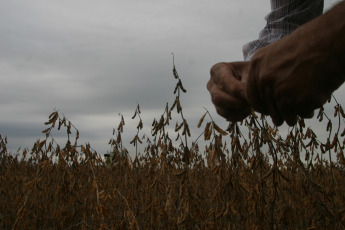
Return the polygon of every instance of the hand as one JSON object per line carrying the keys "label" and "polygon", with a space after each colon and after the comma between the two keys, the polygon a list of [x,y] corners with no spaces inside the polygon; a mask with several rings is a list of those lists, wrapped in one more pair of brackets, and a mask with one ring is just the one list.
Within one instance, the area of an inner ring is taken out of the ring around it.
{"label": "hand", "polygon": [[250,114],[251,109],[246,99],[246,80],[248,76],[249,62],[234,62],[232,63],[219,63],[214,65],[211,69],[211,77],[207,85],[207,88],[210,92],[212,101],[215,106],[217,113],[223,117],[230,121],[238,121],[242,120]]}
{"label": "hand", "polygon": [[345,50],[345,21],[343,20],[345,12],[345,2],[343,1],[326,13],[303,25],[289,35],[274,43],[257,51],[252,58],[247,83],[247,102],[257,111],[271,116],[273,121],[276,125],[280,125],[285,121],[290,125],[294,125],[297,120],[297,116],[308,118],[312,117],[314,110],[320,107],[330,98],[333,91],[342,85],[345,80],[345,60],[344,56]]}
{"label": "hand", "polygon": [[253,57],[251,62],[247,86],[247,99],[250,105],[257,111],[266,115],[270,115],[275,125],[281,125],[285,120],[289,126],[297,123],[297,116],[305,118],[312,118],[314,110],[320,107],[330,98],[333,91],[341,85],[342,81],[339,75],[338,69],[335,62],[328,56],[326,52],[321,52],[315,47],[308,47],[303,40],[299,39],[293,34],[257,51]]}

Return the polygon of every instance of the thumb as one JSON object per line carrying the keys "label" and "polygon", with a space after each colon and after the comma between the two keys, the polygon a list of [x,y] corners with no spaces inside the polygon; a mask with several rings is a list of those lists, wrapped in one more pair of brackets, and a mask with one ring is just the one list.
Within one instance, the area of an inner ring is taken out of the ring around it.
{"label": "thumb", "polygon": [[262,90],[259,88],[255,77],[252,71],[249,71],[248,77],[247,79],[245,93],[244,97],[245,97],[249,105],[256,111],[262,113],[266,114],[266,110],[264,106],[262,94]]}
{"label": "thumb", "polygon": [[238,99],[246,100],[246,87],[247,89],[246,83],[242,82],[235,78],[231,78],[223,85],[225,92],[226,92],[231,95]]}

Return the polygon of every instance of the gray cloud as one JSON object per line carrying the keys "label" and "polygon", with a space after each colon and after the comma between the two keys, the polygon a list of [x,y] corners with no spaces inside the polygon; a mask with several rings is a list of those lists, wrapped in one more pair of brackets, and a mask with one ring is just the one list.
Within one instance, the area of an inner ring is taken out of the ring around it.
{"label": "gray cloud", "polygon": [[[41,131],[44,127],[44,123],[54,108],[64,113],[81,132],[81,141],[90,142],[97,151],[104,152],[108,149],[107,142],[118,119],[118,112],[131,116],[136,108],[136,103],[140,103],[147,128],[155,117],[159,117],[167,102],[172,103],[174,99],[173,90],[176,82],[172,75],[172,52],[175,52],[175,64],[188,93],[181,97],[186,116],[194,123],[201,117],[205,107],[215,114],[209,95],[205,87],[209,77],[209,70],[212,65],[220,61],[235,61],[243,59],[241,50],[243,44],[257,37],[259,32],[265,24],[264,17],[269,11],[269,0],[257,0],[254,8],[251,0],[213,1],[202,0],[180,1],[160,1],[156,0],[142,1],[102,0],[104,1],[76,0],[51,1],[35,0],[31,1],[3,0],[0,9],[0,104],[1,108],[0,125],[0,133],[8,137],[11,149],[15,150],[19,147],[35,142],[36,138],[43,137]],[[130,122],[134,127],[128,127],[129,132],[135,131],[135,121]],[[224,123],[223,119],[215,115],[217,122]],[[336,1],[326,1],[328,7]]]}

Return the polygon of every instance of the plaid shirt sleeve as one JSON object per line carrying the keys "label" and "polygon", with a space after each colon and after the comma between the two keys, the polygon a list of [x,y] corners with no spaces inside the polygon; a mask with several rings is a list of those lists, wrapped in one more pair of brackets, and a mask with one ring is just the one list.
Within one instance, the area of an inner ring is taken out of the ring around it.
{"label": "plaid shirt sleeve", "polygon": [[253,55],[257,50],[270,44],[276,41],[289,34],[301,25],[322,14],[324,5],[324,0],[271,0],[271,11],[265,18],[267,22],[266,26],[264,28],[260,33],[258,39],[248,43],[243,46],[243,53],[245,61],[249,61]]}

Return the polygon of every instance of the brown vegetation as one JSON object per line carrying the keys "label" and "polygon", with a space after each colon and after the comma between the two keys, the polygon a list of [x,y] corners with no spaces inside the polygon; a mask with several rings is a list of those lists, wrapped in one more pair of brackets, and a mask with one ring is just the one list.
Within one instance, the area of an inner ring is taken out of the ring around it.
{"label": "brown vegetation", "polygon": [[[111,157],[106,162],[88,145],[78,145],[79,132],[69,120],[55,111],[49,116],[44,132],[47,138],[36,142],[31,150],[26,149],[20,154],[9,153],[6,148],[6,137],[0,137],[0,229],[7,229],[343,229],[345,225],[345,186],[344,131],[340,130],[345,115],[340,104],[336,103],[334,116],[340,120],[336,128],[332,127],[332,123],[321,108],[318,115],[320,123],[323,119],[328,121],[326,130],[329,135],[325,143],[321,142],[311,128],[306,128],[302,119],[291,129],[286,137],[280,136],[277,128],[270,126],[264,117],[260,118],[253,114],[241,124],[231,123],[225,131],[214,122],[208,111],[201,117],[198,127],[204,130],[197,140],[191,142],[189,125],[184,117],[180,97],[185,90],[174,66],[173,73],[177,83],[174,93],[176,97],[171,107],[167,104],[161,117],[152,122],[151,137],[141,134],[143,125],[139,104],[132,119],[138,119],[137,133],[131,142],[135,147],[142,146],[145,154],[133,153],[136,157],[131,158],[123,144],[121,136],[125,122],[123,117],[114,132],[114,137],[109,143],[112,149]],[[57,144],[51,134],[52,129],[66,129],[67,135],[66,145],[62,147]],[[174,110],[180,117],[173,134],[167,134]],[[204,149],[199,149],[198,141],[202,137],[207,143]],[[336,153],[338,159],[331,159],[332,153]],[[247,126],[246,136],[240,131]]]}

